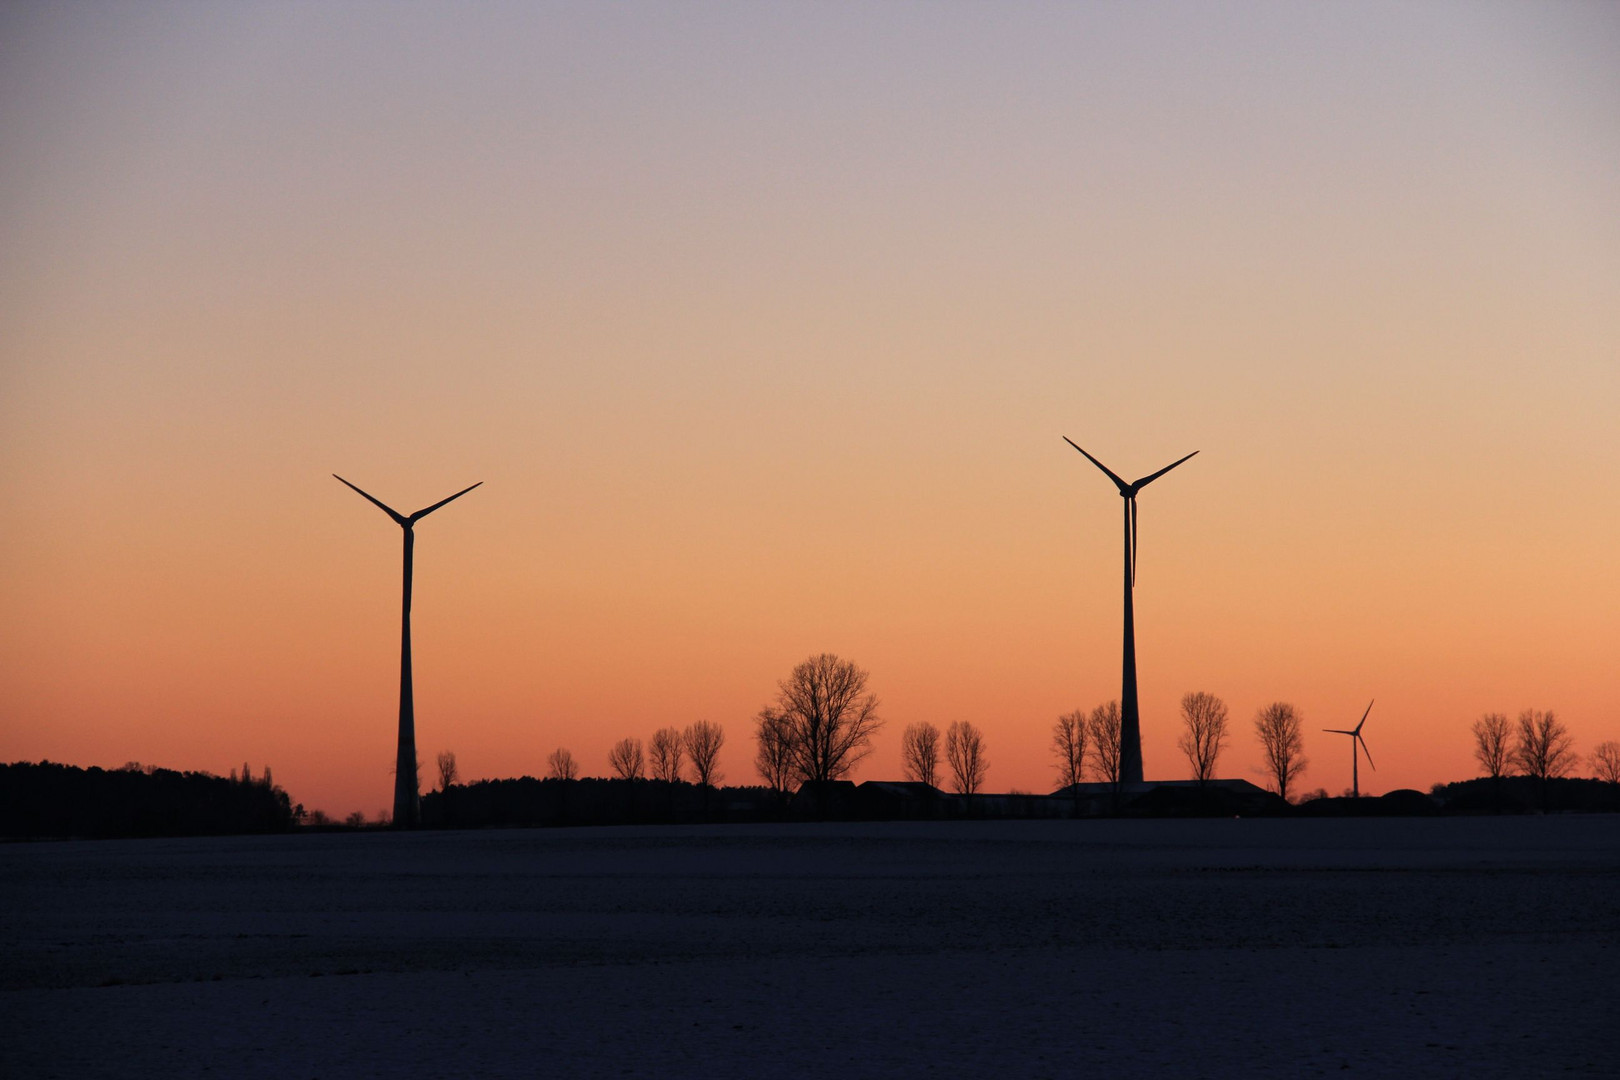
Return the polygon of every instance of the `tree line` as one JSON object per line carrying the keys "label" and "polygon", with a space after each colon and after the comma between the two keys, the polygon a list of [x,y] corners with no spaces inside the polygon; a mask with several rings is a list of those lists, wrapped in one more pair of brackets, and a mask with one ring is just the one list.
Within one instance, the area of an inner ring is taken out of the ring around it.
{"label": "tree line", "polygon": [[[804,784],[846,779],[871,750],[882,723],[879,698],[869,690],[869,671],[833,654],[825,653],[801,661],[779,684],[775,698],[754,717],[755,769],[767,788],[785,794]],[[1487,776],[1500,780],[1513,768],[1542,783],[1567,773],[1577,761],[1567,729],[1552,713],[1526,710],[1512,726],[1503,714],[1489,714],[1474,724],[1475,754]],[[725,735],[719,724],[703,720],[684,729],[660,728],[645,745],[639,737],[618,740],[607,755],[610,774],[622,780],[653,779],[717,787],[721,779],[716,763]],[[924,720],[906,726],[900,741],[905,780],[971,796],[982,792],[990,764],[984,733],[969,721],[957,721],[942,729]],[[1119,786],[1122,768],[1120,703],[1111,699],[1088,710],[1077,709],[1059,716],[1051,729],[1050,752],[1061,789],[1092,781]],[[1304,754],[1303,715],[1292,703],[1276,700],[1257,709],[1251,722],[1268,788],[1289,802],[1310,760]],[[1194,690],[1180,699],[1178,747],[1186,759],[1189,777],[1203,786],[1216,778],[1219,761],[1231,738],[1229,707],[1218,695]],[[1620,743],[1604,742],[1595,749],[1590,760],[1598,778],[1620,785]],[[578,779],[578,764],[567,749],[559,748],[548,759],[550,779]]]}

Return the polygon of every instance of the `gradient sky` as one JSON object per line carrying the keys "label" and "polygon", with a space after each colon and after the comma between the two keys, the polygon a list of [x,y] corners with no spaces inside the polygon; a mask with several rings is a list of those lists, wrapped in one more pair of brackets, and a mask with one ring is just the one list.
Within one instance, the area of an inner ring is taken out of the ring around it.
{"label": "gradient sky", "polygon": [[600,774],[613,740],[707,717],[726,726],[726,780],[753,782],[751,717],[796,661],[830,650],[868,667],[888,725],[856,779],[897,776],[904,725],[969,719],[987,731],[991,790],[1052,788],[1048,730],[1058,713],[1119,694],[1120,498],[1061,434],[1131,478],[1202,451],[1142,494],[1137,636],[1147,774],[1181,778],[1175,702],[1192,688],[1222,695],[1235,719],[1223,773],[1258,779],[1251,715],[1279,698],[1305,713],[1309,788],[1349,786],[1347,727],[1373,697],[1371,791],[1473,776],[1468,725],[1481,711],[1556,710],[1585,752],[1620,733],[1620,420],[1620,6],[1609,4],[5,4],[0,16],[0,758],[225,770],[268,763],[298,801],[336,813],[389,805],[397,706],[399,529],[329,476],[336,471],[407,513],[480,479],[486,485],[418,527],[415,618],[419,752],[456,751],[466,778],[538,774],[557,745]]}

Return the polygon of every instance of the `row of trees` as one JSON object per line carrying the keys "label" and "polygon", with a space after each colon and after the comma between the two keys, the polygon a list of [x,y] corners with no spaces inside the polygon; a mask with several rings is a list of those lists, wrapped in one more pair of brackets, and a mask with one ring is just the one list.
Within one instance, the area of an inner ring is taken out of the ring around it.
{"label": "row of trees", "polygon": [[[624,780],[654,779],[672,783],[687,779],[701,787],[716,787],[724,777],[718,766],[718,755],[724,743],[724,732],[721,725],[705,720],[699,720],[683,729],[668,727],[659,729],[645,746],[640,738],[624,738],[614,744],[608,753],[608,764],[613,775]],[[560,747],[548,756],[548,776],[554,779],[573,780],[579,777],[578,765],[570,751]]]}
{"label": "row of trees", "polygon": [[[756,769],[768,787],[784,793],[802,784],[844,779],[871,751],[873,738],[882,726],[878,698],[868,690],[869,673],[853,663],[826,652],[799,663],[779,685],[775,699],[755,715]],[[1576,760],[1568,729],[1550,712],[1526,710],[1513,725],[1503,714],[1488,714],[1474,723],[1475,754],[1487,776],[1498,780],[1514,769],[1541,782],[1567,773]],[[638,738],[620,739],[609,751],[610,773],[623,780],[654,779],[711,787],[719,784],[718,754],[725,740],[721,725],[700,720],[684,729],[662,727],[646,745]],[[902,735],[902,758],[907,779],[941,788],[943,761],[955,792],[969,796],[981,791],[990,765],[983,734],[974,724],[958,720],[943,731],[928,721],[910,724]],[[1108,701],[1090,710],[1078,709],[1057,717],[1049,745],[1061,786],[1066,788],[1092,779],[1117,785],[1121,779],[1121,709],[1118,701]],[[1279,700],[1257,709],[1252,722],[1270,787],[1285,800],[1306,767],[1302,715],[1294,705]],[[1180,703],[1181,732],[1176,743],[1187,760],[1192,778],[1202,784],[1214,779],[1230,734],[1229,709],[1219,696],[1199,691],[1185,694]],[[1591,760],[1599,778],[1620,784],[1620,743],[1606,742],[1596,747]],[[578,779],[579,767],[569,750],[560,748],[548,758],[548,775],[555,779]],[[439,755],[441,787],[448,788],[456,775],[454,754]]]}
{"label": "row of trees", "polygon": [[[1504,713],[1487,713],[1473,723],[1474,755],[1485,775],[1495,783],[1514,773],[1528,777],[1543,785],[1549,780],[1567,775],[1578,762],[1573,740],[1566,726],[1552,711],[1523,710],[1512,723]],[[1605,741],[1594,747],[1589,762],[1597,779],[1620,785],[1620,742]]]}

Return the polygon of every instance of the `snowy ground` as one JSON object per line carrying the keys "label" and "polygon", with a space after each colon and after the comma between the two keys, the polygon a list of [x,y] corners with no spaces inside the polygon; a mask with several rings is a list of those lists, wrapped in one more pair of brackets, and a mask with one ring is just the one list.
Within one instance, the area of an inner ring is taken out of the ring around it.
{"label": "snowy ground", "polygon": [[1581,818],[1000,822],[506,831],[0,845],[0,1076],[198,1075],[324,1077],[387,1075],[699,1076],[1259,1076],[1616,1076],[1620,1059],[1620,817]]}

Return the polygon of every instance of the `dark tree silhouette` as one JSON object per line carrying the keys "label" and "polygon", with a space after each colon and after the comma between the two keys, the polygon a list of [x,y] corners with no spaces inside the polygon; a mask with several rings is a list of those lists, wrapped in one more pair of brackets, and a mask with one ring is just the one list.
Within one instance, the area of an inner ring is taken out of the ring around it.
{"label": "dark tree silhouette", "polygon": [[681,778],[684,749],[680,730],[673,727],[664,727],[655,732],[650,742],[648,758],[649,771],[652,778],[670,783],[678,782]]}
{"label": "dark tree silhouette", "polygon": [[798,664],[786,680],[781,681],[773,712],[779,717],[792,761],[793,776],[801,781],[818,782],[842,779],[870,752],[872,737],[883,723],[877,714],[878,698],[867,691],[868,671],[826,652]]}
{"label": "dark tree silhouette", "polygon": [[1620,742],[1606,741],[1595,745],[1591,757],[1591,764],[1596,778],[1608,783],[1620,785]]}
{"label": "dark tree silhouette", "polygon": [[22,837],[119,837],[204,835],[288,831],[304,817],[303,807],[294,807],[286,792],[271,782],[268,768],[263,779],[234,773],[231,779],[202,772],[182,772],[132,763],[121,769],[81,768],[48,762],[32,763],[0,764],[0,835]]}
{"label": "dark tree silhouette", "polygon": [[458,773],[456,755],[450,751],[442,751],[437,756],[437,765],[439,774],[441,790],[446,790],[458,780]]}
{"label": "dark tree silhouette", "polygon": [[695,781],[698,785],[706,788],[717,786],[723,777],[718,768],[718,754],[724,742],[724,733],[721,724],[700,719],[687,727],[682,738],[686,754],[691,762]]}
{"label": "dark tree silhouette", "polygon": [[958,721],[950,724],[946,734],[946,759],[952,771],[955,789],[960,795],[971,796],[981,788],[988,769],[988,760],[985,751],[982,733],[968,721]]}
{"label": "dark tree silhouette", "polygon": [[1511,754],[1511,735],[1508,717],[1499,713],[1489,713],[1474,721],[1472,728],[1474,740],[1474,755],[1485,775],[1494,781],[1499,781],[1507,772]]}
{"label": "dark tree silhouette", "polygon": [[1575,762],[1572,739],[1563,723],[1551,711],[1525,710],[1518,717],[1511,759],[1521,772],[1535,781],[1542,807],[1547,808],[1547,786],[1550,779],[1565,775]]}
{"label": "dark tree silhouette", "polygon": [[642,743],[640,739],[624,738],[614,744],[609,753],[609,765],[615,775],[624,780],[637,780],[643,778],[645,762]]}
{"label": "dark tree silhouette", "polygon": [[1228,712],[1225,703],[1217,696],[1201,691],[1185,693],[1181,701],[1182,732],[1177,744],[1187,757],[1195,779],[1202,787],[1214,778],[1217,761],[1226,739],[1228,727]]}
{"label": "dark tree silhouette", "polygon": [[1087,718],[1087,741],[1094,775],[1118,789],[1122,779],[1121,722],[1121,711],[1118,701],[1112,700],[1094,708]]}
{"label": "dark tree silhouette", "polygon": [[903,734],[902,743],[903,766],[907,777],[913,781],[937,787],[940,752],[940,734],[938,728],[930,722],[922,721],[908,725]]}
{"label": "dark tree silhouette", "polygon": [[1303,755],[1303,742],[1301,718],[1294,706],[1285,702],[1275,702],[1258,710],[1255,719],[1256,734],[1261,743],[1266,771],[1278,794],[1285,802],[1288,798],[1288,789],[1292,781],[1302,774],[1308,762]]}
{"label": "dark tree silhouette", "polygon": [[564,780],[575,780],[578,775],[578,769],[574,757],[567,748],[557,748],[548,757],[548,776],[553,779]]}
{"label": "dark tree silhouette", "polygon": [[755,761],[756,770],[769,788],[782,797],[786,796],[794,774],[793,754],[786,720],[774,709],[765,706],[756,716],[756,729],[757,749]]}
{"label": "dark tree silhouette", "polygon": [[1082,708],[1072,712],[1060,715],[1054,724],[1052,731],[1051,750],[1059,776],[1060,787],[1070,788],[1083,782],[1087,756],[1088,736],[1087,716]]}

